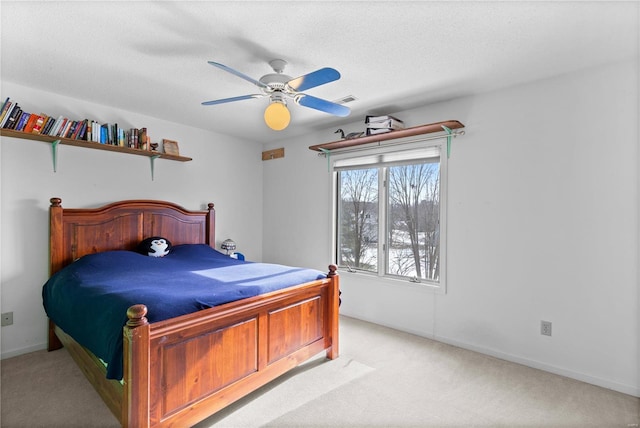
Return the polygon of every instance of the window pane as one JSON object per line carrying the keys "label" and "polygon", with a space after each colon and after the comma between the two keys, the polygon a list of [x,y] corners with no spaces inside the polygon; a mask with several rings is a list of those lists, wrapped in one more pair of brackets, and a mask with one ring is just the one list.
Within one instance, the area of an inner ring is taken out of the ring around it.
{"label": "window pane", "polygon": [[388,231],[387,272],[389,274],[439,281],[440,255],[439,216],[440,210],[439,163],[423,163],[417,164],[388,167]]}
{"label": "window pane", "polygon": [[339,265],[378,273],[377,265],[378,231],[378,169],[356,169],[352,170],[340,171],[338,175],[339,196],[338,207],[338,261]]}

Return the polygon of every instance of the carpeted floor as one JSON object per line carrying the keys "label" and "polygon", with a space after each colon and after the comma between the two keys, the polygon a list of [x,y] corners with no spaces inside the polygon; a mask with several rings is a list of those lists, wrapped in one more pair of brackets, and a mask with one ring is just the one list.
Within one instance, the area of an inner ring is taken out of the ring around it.
{"label": "carpeted floor", "polygon": [[[632,427],[640,425],[640,399],[545,372],[346,317],[341,317],[341,357],[329,362],[321,355],[198,424],[196,428],[223,427],[572,427]],[[1,361],[1,427],[78,427],[87,428],[120,426],[65,351],[41,351]]]}

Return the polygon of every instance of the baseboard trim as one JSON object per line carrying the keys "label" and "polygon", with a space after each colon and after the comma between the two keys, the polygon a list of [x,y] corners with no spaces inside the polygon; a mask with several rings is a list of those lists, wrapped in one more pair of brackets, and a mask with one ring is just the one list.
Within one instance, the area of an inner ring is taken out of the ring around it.
{"label": "baseboard trim", "polygon": [[431,339],[444,343],[504,360],[569,378],[622,393],[640,398],[640,387],[619,383],[582,373],[551,365],[541,362],[491,349],[479,346],[461,342],[440,336],[435,336]]}
{"label": "baseboard trim", "polygon": [[2,351],[0,354],[0,359],[4,360],[5,359],[14,357],[32,352],[43,350],[47,349],[47,345],[45,341],[44,343],[37,344],[22,348],[12,350],[8,351]]}
{"label": "baseboard trim", "polygon": [[640,385],[636,386],[628,384],[619,383],[566,369],[523,357],[506,353],[496,350],[463,342],[448,338],[443,336],[433,335],[418,331],[380,322],[351,314],[346,313],[342,315],[401,331],[461,348],[526,366],[562,376],[597,386],[612,390],[636,397],[640,397]]}

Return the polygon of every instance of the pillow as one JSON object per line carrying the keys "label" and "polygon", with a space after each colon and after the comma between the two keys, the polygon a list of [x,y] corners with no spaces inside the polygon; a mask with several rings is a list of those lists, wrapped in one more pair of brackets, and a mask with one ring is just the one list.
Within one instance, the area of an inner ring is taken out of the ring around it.
{"label": "pillow", "polygon": [[153,257],[163,257],[170,253],[172,246],[171,242],[167,239],[163,237],[151,237],[145,239],[141,241],[137,248],[137,252],[141,254],[146,255]]}

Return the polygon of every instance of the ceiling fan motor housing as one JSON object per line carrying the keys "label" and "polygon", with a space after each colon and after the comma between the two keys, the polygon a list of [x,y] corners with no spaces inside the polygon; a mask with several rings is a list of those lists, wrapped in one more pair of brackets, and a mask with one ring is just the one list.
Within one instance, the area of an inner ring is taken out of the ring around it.
{"label": "ceiling fan motor housing", "polygon": [[269,62],[270,66],[271,66],[275,73],[271,73],[263,76],[259,79],[260,82],[266,85],[271,89],[275,91],[286,91],[291,89],[286,88],[286,83],[293,79],[290,76],[283,74],[284,69],[287,64],[286,60],[278,59],[274,59]]}
{"label": "ceiling fan motor housing", "polygon": [[292,79],[291,77],[283,74],[278,74],[272,73],[261,77],[261,78],[258,80],[271,88],[275,90],[281,90],[285,88],[286,83]]}

